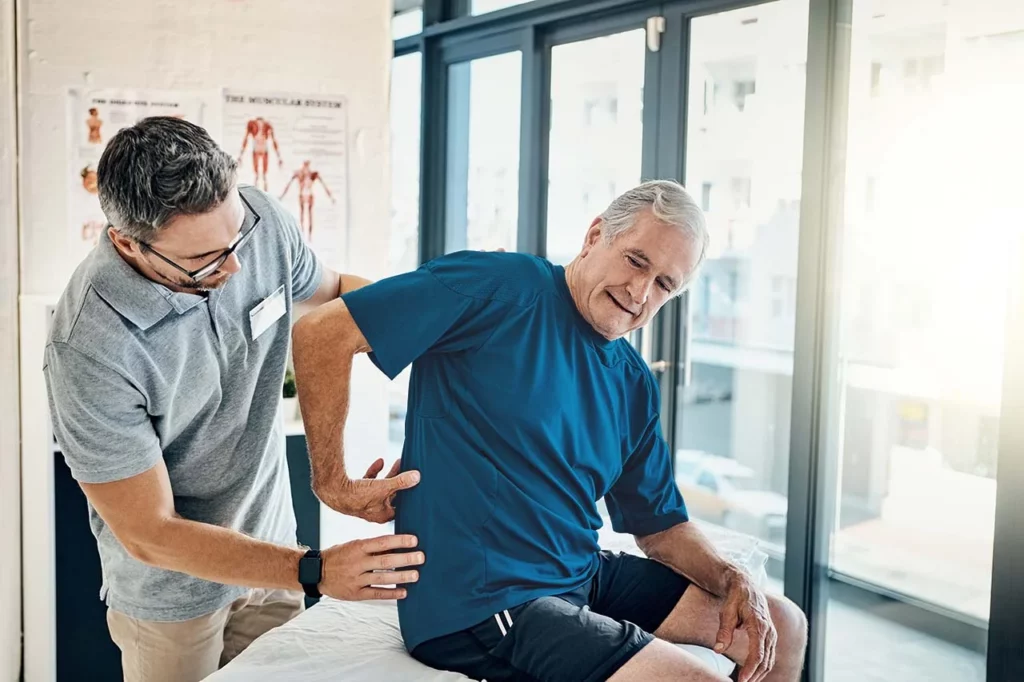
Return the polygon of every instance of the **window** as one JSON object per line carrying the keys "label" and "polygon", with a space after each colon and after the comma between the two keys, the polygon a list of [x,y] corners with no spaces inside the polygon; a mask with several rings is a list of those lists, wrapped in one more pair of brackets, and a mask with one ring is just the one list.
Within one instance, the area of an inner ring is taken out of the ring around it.
{"label": "window", "polygon": [[[412,53],[392,59],[390,107],[391,163],[391,226],[389,253],[389,274],[397,274],[415,269],[419,261],[419,215],[420,105],[421,53]],[[390,460],[400,459],[404,438],[404,430],[410,373],[408,368],[388,384],[388,439]]]}
{"label": "window", "polygon": [[935,79],[944,73],[945,65],[945,55],[937,55],[919,56],[905,59],[903,63],[903,83],[906,93],[924,93],[932,90]]}
{"label": "window", "polygon": [[732,194],[733,204],[735,208],[749,208],[751,205],[751,179],[748,177],[733,177],[730,184]]}
{"label": "window", "polygon": [[739,298],[739,274],[735,271],[730,271],[728,274],[728,286],[729,300],[732,304],[738,302]]}
{"label": "window", "polygon": [[[1022,94],[1015,66],[1024,58],[1024,16],[1002,0],[978,0],[965,15],[952,3],[924,3],[897,24],[872,17],[875,0],[854,0],[851,27],[851,75],[878,64],[890,65],[904,87],[892,97],[871,100],[874,92],[852,82],[849,91],[836,94],[854,112],[874,112],[849,117],[843,160],[840,268],[834,303],[840,315],[838,341],[825,371],[839,378],[829,408],[830,433],[823,444],[838,470],[836,516],[830,540],[829,572],[840,582],[866,585],[891,597],[884,609],[895,621],[920,622],[927,613],[957,614],[949,622],[972,623],[982,633],[968,649],[874,617],[871,606],[833,594],[828,603],[825,668],[828,681],[880,680],[898,664],[900,680],[978,682],[985,679],[984,629],[989,617],[995,513],[995,445],[1000,422],[1008,292],[1021,273],[1006,255],[1020,226],[1006,203],[1024,151],[1018,113],[1011,113]],[[860,623],[857,647],[834,621]],[[886,657],[884,669],[877,648],[894,639],[907,643]],[[933,512],[955,499],[956,511],[937,523]],[[951,271],[960,273],[949,287],[937,288],[934,283]],[[984,33],[993,29],[1013,39],[995,40]],[[961,206],[947,197],[970,197]]]}
{"label": "window", "polygon": [[[584,119],[585,125],[591,128],[605,126],[613,126],[617,123],[618,113],[618,98],[613,94],[606,95],[595,95],[588,97],[584,105],[585,114]],[[610,89],[614,89],[615,85],[610,83]]]}
{"label": "window", "polygon": [[709,182],[702,183],[701,203],[703,211],[707,212],[711,210],[711,202],[712,184]]}
{"label": "window", "polygon": [[871,96],[876,97],[881,94],[882,78],[882,64],[878,62],[873,62],[871,66]]}
{"label": "window", "polygon": [[743,112],[746,106],[746,101],[748,96],[754,94],[756,90],[756,83],[752,80],[745,80],[743,81],[738,81],[733,84],[733,101],[738,111]]}
{"label": "window", "polygon": [[[688,357],[691,372],[689,385],[679,388],[675,427],[678,453],[699,452],[704,472],[689,493],[680,482],[692,517],[757,537],[767,552],[776,559],[784,557],[788,483],[789,436],[795,318],[784,313],[795,308],[795,289],[786,282],[796,280],[804,100],[802,83],[808,8],[806,0],[785,0],[749,8],[698,17],[691,20],[690,81],[702,88],[701,74],[709,72],[732,87],[727,92],[743,118],[716,113],[716,129],[699,125],[704,104],[697,91],[690,99],[686,137],[686,183],[702,188],[700,200],[708,215],[713,251],[706,262],[700,282],[689,295],[695,322]],[[764,106],[746,107],[747,98],[755,92],[753,73],[765,74],[757,96]],[[755,173],[765,201],[752,202],[751,184]],[[770,590],[782,592],[781,572],[774,568]],[[717,177],[728,196],[711,201]]]}
{"label": "window", "polygon": [[395,58],[392,62],[390,106],[391,162],[391,234],[389,260],[391,273],[395,274],[412,270],[418,265],[419,227],[420,107],[421,55],[417,52]]}
{"label": "window", "polygon": [[785,278],[778,276],[772,276],[772,314],[773,318],[778,318],[783,316],[785,309]]}
{"label": "window", "polygon": [[936,78],[944,73],[945,61],[944,55],[936,55],[922,58],[921,79],[924,89],[929,90],[933,87],[933,82]]}
{"label": "window", "polygon": [[552,50],[551,86],[551,121],[548,174],[547,257],[554,262],[567,265],[579,251],[590,223],[620,194],[640,182],[643,128],[642,112],[646,46],[644,30],[634,30],[589,40],[554,46]]}
{"label": "window", "polygon": [[904,61],[903,77],[905,82],[909,85],[914,83],[917,79],[917,75],[919,62],[915,57]]}
{"label": "window", "polygon": [[702,274],[699,281],[697,289],[699,293],[697,299],[699,303],[694,315],[695,327],[695,335],[706,338],[710,338],[711,334],[710,325],[710,317],[712,290],[712,285],[710,276],[706,274]]}
{"label": "window", "polygon": [[449,252],[464,249],[492,250],[500,248],[515,252],[517,245],[521,56],[519,51],[455,64],[449,67],[449,103],[447,229],[446,245]]}
{"label": "window", "polygon": [[[442,60],[516,48],[531,33],[539,37],[551,72],[540,79],[515,52],[449,66],[446,129],[430,131],[447,144],[441,214],[447,249],[531,246],[563,265],[577,255],[586,228],[616,195],[641,181],[641,169],[680,175],[674,164],[685,157],[682,178],[707,216],[712,241],[701,276],[665,320],[680,327],[633,333],[629,339],[648,360],[687,360],[658,376],[686,378],[662,388],[676,475],[693,519],[755,536],[769,556],[769,589],[804,585],[803,575],[785,575],[786,566],[812,548],[826,553],[812,571],[827,589],[811,622],[822,682],[983,681],[994,528],[993,490],[1006,411],[1001,392],[1006,283],[1021,275],[1011,269],[1007,235],[1020,219],[1019,165],[1024,153],[1020,116],[1024,20],[1010,0],[896,2],[889,0],[839,2],[840,24],[812,36],[811,55],[836,36],[836,53],[814,64],[849,70],[823,81],[821,68],[807,68],[807,20],[824,21],[807,0],[771,0],[719,13],[725,2],[666,9],[665,49],[654,58],[647,52],[643,8],[619,3],[588,15],[581,3],[540,0],[523,12],[505,10],[521,0],[462,0],[442,6],[494,17],[436,25],[427,39]],[[518,236],[520,89],[550,105],[550,127],[526,126],[530,164],[546,150],[547,168],[522,168],[523,178],[543,170],[548,192],[528,192],[532,221],[535,198],[547,207],[546,223]],[[786,547],[790,503],[836,501],[822,536],[790,535],[814,544]],[[790,488],[790,437],[815,434],[814,453],[796,447],[801,474],[809,462],[836,477],[819,489]],[[803,290],[800,324],[812,317],[828,322],[817,357],[794,357],[798,286]],[[811,134],[829,162],[803,172],[804,136]],[[798,282],[798,256],[828,272],[825,281]],[[803,206],[825,217],[800,234]],[[806,385],[812,360],[815,375],[829,377],[827,387]],[[801,193],[823,170],[827,176],[809,199]],[[817,243],[839,252],[817,261]],[[828,119],[819,116],[825,94],[832,99]],[[396,208],[419,201],[412,195],[394,198]],[[399,192],[420,181],[406,174]],[[394,132],[393,147],[413,146]],[[673,356],[651,355],[666,348],[682,348]],[[646,119],[670,136],[644,128]],[[805,105],[816,119],[804,126]]]}

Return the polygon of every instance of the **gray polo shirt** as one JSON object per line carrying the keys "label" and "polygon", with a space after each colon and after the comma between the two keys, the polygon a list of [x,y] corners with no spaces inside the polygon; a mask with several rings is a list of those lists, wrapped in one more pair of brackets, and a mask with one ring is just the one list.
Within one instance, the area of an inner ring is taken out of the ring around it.
{"label": "gray polo shirt", "polygon": [[[230,528],[259,539],[294,546],[297,542],[279,408],[288,352],[293,304],[313,296],[321,280],[321,266],[301,237],[294,219],[277,201],[253,187],[240,190],[261,219],[251,239],[237,252],[243,268],[222,288],[206,296],[174,292],[140,275],[120,257],[106,235],[77,269],[58,303],[46,349],[44,369],[55,436],[76,481],[98,484],[123,479],[148,471],[162,458],[167,467],[177,513],[184,518]],[[102,596],[112,609],[143,620],[172,621],[192,619],[224,607],[246,592],[243,588],[222,585],[146,565],[133,559],[90,505],[90,523],[98,544],[104,581]],[[251,336],[250,310],[282,288],[287,311],[255,339]]]}

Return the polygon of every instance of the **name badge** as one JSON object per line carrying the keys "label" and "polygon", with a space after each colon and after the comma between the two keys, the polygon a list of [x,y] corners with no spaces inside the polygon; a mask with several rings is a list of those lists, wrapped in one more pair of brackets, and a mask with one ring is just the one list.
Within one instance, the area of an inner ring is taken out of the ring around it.
{"label": "name badge", "polygon": [[283,284],[279,289],[259,303],[249,312],[251,337],[254,341],[261,336],[271,325],[282,317],[286,313],[285,288]]}

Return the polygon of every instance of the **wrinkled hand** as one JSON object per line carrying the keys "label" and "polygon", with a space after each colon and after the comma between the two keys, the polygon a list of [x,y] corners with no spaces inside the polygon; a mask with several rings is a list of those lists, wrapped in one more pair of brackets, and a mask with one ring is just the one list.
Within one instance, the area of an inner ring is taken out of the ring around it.
{"label": "wrinkled hand", "polygon": [[762,591],[752,583],[747,576],[741,575],[732,581],[726,594],[720,620],[720,626],[714,649],[719,653],[724,653],[732,643],[734,631],[738,629],[746,630],[749,642],[749,649],[738,678],[739,682],[759,682],[774,668],[776,653],[777,633],[771,618],[766,597]]}
{"label": "wrinkled hand", "polygon": [[423,565],[425,558],[422,552],[401,551],[417,546],[417,537],[410,535],[394,535],[355,541],[330,547],[322,552],[323,572],[319,588],[321,593],[336,599],[350,601],[404,599],[407,591],[401,585],[417,582],[420,573],[408,567]]}
{"label": "wrinkled hand", "polygon": [[349,480],[339,484],[336,488],[320,496],[324,503],[339,512],[377,523],[386,523],[395,517],[394,498],[399,491],[414,487],[419,481],[419,472],[415,471],[400,472],[400,461],[396,461],[392,468],[385,478],[377,479],[384,466],[384,459],[378,459],[368,469],[363,479]]}

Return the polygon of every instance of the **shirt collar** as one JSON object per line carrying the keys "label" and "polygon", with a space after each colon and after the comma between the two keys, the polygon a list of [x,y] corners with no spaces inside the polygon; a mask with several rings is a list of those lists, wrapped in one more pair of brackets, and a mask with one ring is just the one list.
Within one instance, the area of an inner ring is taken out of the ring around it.
{"label": "shirt collar", "polygon": [[117,312],[143,331],[147,330],[173,311],[180,315],[190,310],[203,301],[205,297],[194,294],[175,292],[143,276],[122,258],[110,240],[108,233],[102,232],[93,259],[91,282],[98,294]]}

